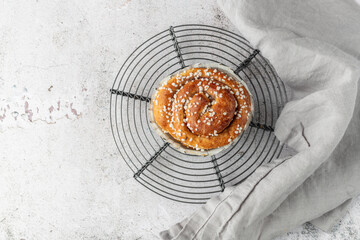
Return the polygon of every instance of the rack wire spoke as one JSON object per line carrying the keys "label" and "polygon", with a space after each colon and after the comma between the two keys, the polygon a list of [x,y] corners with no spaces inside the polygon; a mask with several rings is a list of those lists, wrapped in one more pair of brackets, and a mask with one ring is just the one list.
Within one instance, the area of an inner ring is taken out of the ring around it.
{"label": "rack wire spoke", "polygon": [[[262,56],[259,50],[253,48],[245,38],[233,32],[213,26],[194,24],[171,26],[147,40],[132,52],[120,69],[110,90],[110,120],[112,132],[115,142],[121,156],[133,173],[136,180],[146,188],[166,198],[185,203],[201,204],[211,197],[222,192],[225,188],[242,182],[249,176],[261,165],[267,163],[280,156],[283,147],[273,134],[276,121],[287,100],[286,88],[267,59]],[[237,143],[213,156],[199,156],[191,155],[180,152],[169,143],[164,141],[151,127],[148,113],[152,95],[161,80],[171,74],[193,64],[209,62],[219,63],[229,67],[246,82],[253,96],[255,112],[250,127],[243,133]]]}

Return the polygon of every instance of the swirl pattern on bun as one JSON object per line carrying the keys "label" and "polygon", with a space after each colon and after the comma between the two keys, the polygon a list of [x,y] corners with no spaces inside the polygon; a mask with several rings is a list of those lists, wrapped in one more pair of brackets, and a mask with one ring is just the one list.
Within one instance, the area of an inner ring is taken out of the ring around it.
{"label": "swirl pattern on bun", "polygon": [[162,131],[169,134],[176,140],[188,147],[198,150],[204,150],[213,149],[225,146],[229,144],[245,130],[251,120],[252,114],[252,105],[251,96],[243,82],[239,82],[223,72],[215,68],[210,68],[194,67],[177,74],[162,84],[156,93],[155,98],[152,103],[153,116],[155,121]]}

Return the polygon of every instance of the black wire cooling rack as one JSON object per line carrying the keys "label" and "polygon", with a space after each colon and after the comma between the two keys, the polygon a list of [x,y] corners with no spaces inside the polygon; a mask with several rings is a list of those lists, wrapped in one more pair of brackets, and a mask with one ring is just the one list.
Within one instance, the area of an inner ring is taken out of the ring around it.
{"label": "black wire cooling rack", "polygon": [[[110,116],[112,132],[118,149],[122,157],[134,174],[134,178],[141,184],[155,193],[172,200],[188,203],[203,203],[215,194],[222,192],[226,187],[240,183],[256,170],[261,164],[266,163],[279,156],[282,150],[282,146],[273,133],[275,123],[287,99],[286,88],[269,62],[241,36],[227,30],[211,26],[195,24],[190,24],[171,27],[153,36],[138,47],[127,59],[119,71],[111,89],[110,106]],[[215,62],[228,66],[246,82],[253,96],[254,104],[254,115],[250,126],[242,135],[239,141],[216,155],[204,157],[186,154],[178,151],[158,136],[150,125],[148,111],[153,90],[163,78],[185,67],[202,62]]]}

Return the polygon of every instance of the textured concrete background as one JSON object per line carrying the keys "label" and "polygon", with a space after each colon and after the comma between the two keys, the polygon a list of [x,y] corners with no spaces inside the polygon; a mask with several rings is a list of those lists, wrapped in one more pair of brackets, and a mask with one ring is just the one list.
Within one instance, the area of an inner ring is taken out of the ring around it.
{"label": "textured concrete background", "polygon": [[[188,215],[198,207],[169,201],[148,191],[134,181],[126,165],[120,158],[112,138],[109,121],[109,89],[120,66],[133,49],[144,40],[171,25],[187,23],[204,23],[235,30],[217,7],[215,1],[152,1],[148,0],[90,1],[56,1],[31,0],[27,1],[2,1],[0,8],[0,187],[0,239],[157,239],[158,232]],[[360,200],[358,199],[345,217],[330,235],[307,225],[279,238],[279,240],[292,239],[360,239]]]}

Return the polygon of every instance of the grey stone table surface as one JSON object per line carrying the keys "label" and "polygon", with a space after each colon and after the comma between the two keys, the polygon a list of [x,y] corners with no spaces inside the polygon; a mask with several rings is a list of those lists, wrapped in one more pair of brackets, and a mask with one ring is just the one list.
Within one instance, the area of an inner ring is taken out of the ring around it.
{"label": "grey stone table surface", "polygon": [[[169,26],[187,23],[204,23],[236,31],[218,8],[215,1],[138,0],[100,1],[56,1],[30,0],[26,1],[2,1],[0,9],[0,188],[0,239],[157,239],[159,231],[191,214],[198,206],[177,203],[163,198],[145,189],[137,183],[118,153],[112,137],[109,121],[109,89],[119,68],[131,51],[144,40]],[[360,239],[360,200],[357,199],[345,217],[330,234],[315,229],[310,225],[306,225],[278,238],[278,240],[293,239]]]}

